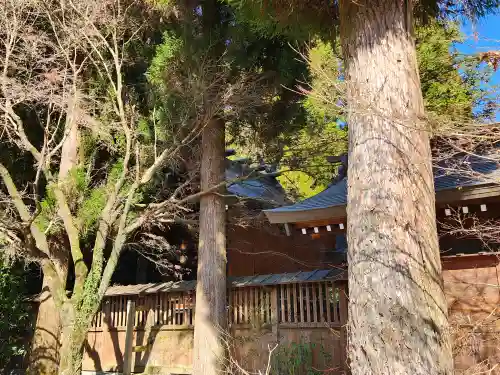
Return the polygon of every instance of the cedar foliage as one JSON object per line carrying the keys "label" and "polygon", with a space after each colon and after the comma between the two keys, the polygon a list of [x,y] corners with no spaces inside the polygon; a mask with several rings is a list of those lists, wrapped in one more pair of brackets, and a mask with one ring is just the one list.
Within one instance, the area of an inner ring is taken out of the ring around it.
{"label": "cedar foliage", "polygon": [[[284,173],[280,180],[290,194],[297,198],[307,198],[325,189],[331,181],[336,168],[326,162],[326,156],[347,152],[347,127],[345,123],[345,102],[343,82],[343,67],[339,49],[328,42],[314,40],[303,59],[308,64],[310,80],[307,84],[300,81],[295,88],[304,95],[302,103],[307,115],[305,125],[302,129],[294,134],[281,161],[285,165],[284,169],[291,168],[291,172]],[[491,84],[492,68],[480,61],[480,56],[466,56],[457,52],[455,44],[463,41],[457,22],[433,20],[424,25],[416,26],[416,45],[423,98],[427,112],[438,121],[457,123],[491,119],[497,107],[494,95],[497,88]]]}

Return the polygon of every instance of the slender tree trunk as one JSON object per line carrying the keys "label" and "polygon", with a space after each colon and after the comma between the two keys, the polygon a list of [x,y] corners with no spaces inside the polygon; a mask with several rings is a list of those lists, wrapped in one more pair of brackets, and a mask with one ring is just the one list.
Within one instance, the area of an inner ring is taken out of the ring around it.
{"label": "slender tree trunk", "polygon": [[[226,325],[226,248],[225,207],[224,198],[217,194],[210,194],[202,197],[200,207],[200,234],[198,250],[198,260],[194,341],[194,352],[193,375],[214,375],[219,374],[224,360],[225,349],[221,338]],[[203,131],[202,140],[201,191],[206,190],[224,181],[225,175],[225,165],[224,121],[217,119],[212,119]]]}
{"label": "slender tree trunk", "polygon": [[[83,347],[88,328],[83,322],[89,319],[75,319],[75,313],[73,305],[69,302],[62,306],[61,312],[52,318],[59,320],[62,327],[60,335],[60,343],[59,353],[60,357],[58,374],[63,375],[80,375],[83,355]],[[67,190],[74,188],[66,180],[69,176],[71,170],[78,165],[79,145],[80,141],[78,124],[75,118],[75,114],[77,103],[77,96],[75,95],[68,111],[65,129],[65,140],[62,147],[58,178],[61,189],[60,195],[67,194]],[[79,265],[75,264],[75,272],[78,277]],[[63,217],[64,211],[60,209],[59,216]],[[66,258],[66,268],[68,261]]]}
{"label": "slender tree trunk", "polygon": [[435,212],[435,200],[429,140],[426,124],[422,121],[423,104],[412,33],[411,0],[341,0],[341,34],[346,65],[346,76],[348,105],[349,145],[348,213],[349,297],[348,347],[351,371],[354,375],[385,374],[395,375],[404,374],[412,375],[453,374],[453,364],[447,322],[447,306],[443,291]]}
{"label": "slender tree trunk", "polygon": [[[62,326],[60,342],[61,342],[60,352],[59,375],[80,375],[83,355],[83,344],[86,337],[86,331],[75,325],[74,312],[72,307],[69,303],[63,306],[60,316]],[[66,138],[61,149],[61,160],[58,178],[61,189],[61,194],[67,194],[68,190],[74,187],[67,180],[72,169],[78,165],[79,135],[78,124],[74,117],[77,103],[77,98],[75,94],[69,106],[65,128],[65,134]],[[75,272],[78,277],[79,264],[75,264]],[[59,216],[62,218],[64,214],[63,210],[59,210]]]}

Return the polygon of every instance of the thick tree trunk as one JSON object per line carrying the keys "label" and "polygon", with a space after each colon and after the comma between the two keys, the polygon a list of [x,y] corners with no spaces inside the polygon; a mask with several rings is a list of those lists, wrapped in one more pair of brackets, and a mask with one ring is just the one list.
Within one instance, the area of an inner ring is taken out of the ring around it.
{"label": "thick tree trunk", "polygon": [[[197,276],[193,371],[193,375],[214,375],[219,374],[224,360],[224,346],[221,340],[226,324],[226,245],[225,222],[225,207],[224,198],[217,194],[208,194],[201,198],[200,213],[200,230],[198,252],[198,265]],[[202,142],[201,191],[206,190],[224,181],[225,175],[224,165],[225,161],[224,124],[222,120],[214,119],[203,129]]]}
{"label": "thick tree trunk", "polygon": [[86,337],[86,330],[73,327],[67,327],[63,329],[61,340],[61,344],[60,355],[61,357],[58,375],[81,375],[84,342]]}
{"label": "thick tree trunk", "polygon": [[88,324],[84,323],[89,319],[75,318],[75,314],[72,306],[68,302],[63,308],[61,312],[61,319],[63,326],[61,336],[60,359],[58,375],[81,375],[82,364],[84,344],[88,330]]}
{"label": "thick tree trunk", "polygon": [[56,374],[60,356],[60,342],[59,340],[61,328],[59,314],[59,310],[56,305],[49,289],[49,277],[44,275],[41,297],[37,313],[36,324],[34,330],[34,335],[32,340],[30,353],[28,358],[29,364],[29,374]]}
{"label": "thick tree trunk", "polygon": [[429,139],[426,124],[422,121],[423,103],[417,67],[415,47],[412,35],[411,0],[341,0],[341,34],[346,65],[349,137],[348,208],[349,300],[348,346],[351,370],[354,375],[385,374],[404,374],[413,375],[452,374],[453,367],[447,322],[447,306],[443,291],[435,212],[435,201]]}

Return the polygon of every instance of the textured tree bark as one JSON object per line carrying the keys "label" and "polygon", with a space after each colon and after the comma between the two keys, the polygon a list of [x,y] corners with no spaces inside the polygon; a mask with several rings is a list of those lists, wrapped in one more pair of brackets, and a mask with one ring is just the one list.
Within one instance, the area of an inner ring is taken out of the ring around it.
{"label": "textured tree bark", "polygon": [[[80,374],[81,370],[81,363],[83,356],[83,344],[85,339],[85,335],[79,335],[77,331],[81,330],[74,326],[74,318],[73,307],[68,303],[61,310],[60,314],[57,315],[61,320],[62,327],[61,332],[61,340],[59,370],[59,375],[73,375]],[[67,189],[73,189],[67,180],[70,174],[71,170],[79,164],[78,155],[80,139],[79,134],[78,124],[75,118],[75,113],[77,102],[77,98],[75,94],[68,109],[65,130],[65,138],[61,151],[61,159],[58,178],[61,190],[55,193],[64,195]],[[67,232],[69,238],[73,237],[73,241],[69,243],[79,242],[79,235],[74,227],[73,233]],[[60,207],[57,214],[62,218],[66,215],[71,215],[68,206],[66,211]],[[74,265],[76,277],[80,274],[79,268],[84,267],[84,263]],[[77,263],[77,259],[73,259],[73,263]]]}
{"label": "textured tree bark", "polygon": [[59,339],[61,327],[60,324],[59,311],[54,300],[51,295],[49,289],[49,277],[44,275],[42,288],[43,294],[38,309],[33,339],[31,345],[28,362],[29,370],[29,374],[38,374],[40,373],[53,374],[57,373],[60,355],[60,344]]}
{"label": "textured tree bark", "polygon": [[87,329],[84,328],[77,325],[64,326],[61,335],[61,346],[60,353],[61,357],[58,374],[61,375],[81,375],[84,343],[87,335]]}
{"label": "textured tree bark", "polygon": [[[200,230],[198,252],[198,259],[194,345],[193,375],[213,375],[220,374],[224,361],[225,348],[221,339],[226,326],[226,250],[225,205],[223,197],[216,193],[203,196],[200,203]],[[225,163],[224,122],[219,119],[212,119],[203,131],[202,138],[201,191],[206,190],[224,181],[225,175]]]}
{"label": "textured tree bark", "polygon": [[[81,363],[81,355],[70,356],[70,351],[75,351],[75,347],[80,347],[82,355],[84,337],[79,339],[77,333],[72,333],[69,323],[64,324],[62,321],[70,319],[72,314],[67,313],[67,305],[62,309],[53,299],[54,293],[65,294],[66,279],[68,271],[68,252],[58,252],[49,248],[51,260],[58,271],[57,275],[46,274],[47,268],[44,268],[43,288],[46,292],[46,296],[41,302],[39,307],[35,332],[30,355],[30,371],[34,373],[56,374],[57,372],[67,374],[70,368],[77,372],[78,364],[74,362],[79,358]],[[67,184],[67,179],[71,170],[79,164],[79,147],[80,141],[78,124],[75,118],[77,99],[76,94],[68,110],[65,128],[65,139],[62,147],[58,178],[61,189],[55,193],[63,196],[64,192],[72,186]],[[51,284],[57,276],[61,279],[57,288]],[[79,269],[86,267],[82,264],[75,266],[76,276],[80,273]],[[74,242],[79,242],[78,233],[68,233],[68,236],[74,235]],[[59,209],[59,216],[71,215],[69,212]],[[76,338],[77,342],[71,342],[71,338]]]}
{"label": "textured tree bark", "polygon": [[61,151],[61,161],[59,171],[59,177],[58,175],[60,181],[64,180],[68,175],[71,169],[75,167],[79,162],[78,158],[79,154],[79,149],[80,141],[78,125],[77,121],[73,117],[74,110],[67,113],[68,118],[66,126],[65,133],[66,138],[63,144]]}
{"label": "textured tree bark", "polygon": [[60,360],[58,374],[61,375],[80,375],[82,366],[83,352],[84,344],[88,330],[89,325],[89,317],[82,315],[78,315],[70,301],[66,301],[63,305],[60,311],[60,317],[62,326],[61,337]]}
{"label": "textured tree bark", "polygon": [[423,104],[412,33],[411,0],[341,0],[341,35],[346,67],[349,136],[348,209],[349,300],[348,346],[351,372],[355,375],[384,374],[400,375],[453,374],[453,365],[447,322],[447,308],[443,290],[436,224],[434,191],[429,140],[426,124],[422,121]]}

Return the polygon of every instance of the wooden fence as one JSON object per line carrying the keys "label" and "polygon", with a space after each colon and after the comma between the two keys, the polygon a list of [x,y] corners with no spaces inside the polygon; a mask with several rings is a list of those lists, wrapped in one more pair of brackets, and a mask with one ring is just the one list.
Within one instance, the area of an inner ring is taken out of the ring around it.
{"label": "wooden fence", "polygon": [[[330,281],[309,283],[297,283],[267,286],[244,287],[231,289],[228,294],[228,326],[243,324],[261,324],[286,323],[307,326],[327,326],[341,324],[341,309],[346,307],[344,288]],[[193,326],[195,310],[195,296],[193,290],[183,292],[166,292],[141,296],[114,296],[105,298],[101,308],[94,318],[92,325],[92,329],[99,329],[105,325],[109,328],[125,327],[127,323],[127,316],[126,307],[129,300],[134,301],[136,306],[134,327],[139,328],[143,327],[148,323],[153,326]]]}
{"label": "wooden fence", "polygon": [[92,329],[98,329],[106,326],[109,328],[127,327],[127,313],[126,309],[128,301],[134,301],[136,306],[134,328],[143,328],[148,324],[152,326],[192,326],[194,322],[194,294],[191,292],[183,292],[181,293],[165,293],[153,294],[145,296],[116,296],[105,298],[100,309],[94,318],[92,325]]}
{"label": "wooden fence", "polygon": [[[314,342],[323,345],[323,349],[333,353],[330,368],[337,367],[343,370],[345,359],[345,333],[342,327],[345,323],[347,315],[347,300],[344,282],[321,281],[261,286],[238,287],[228,290],[228,323],[229,331],[236,340],[240,340],[235,351],[237,357],[254,370],[261,368],[268,356],[268,346],[275,343],[286,344],[299,341]],[[103,302],[102,307],[95,317],[88,338],[84,370],[91,371],[121,371],[123,363],[117,352],[123,354],[125,342],[125,329],[127,325],[127,301],[134,301],[136,308],[134,319],[134,346],[141,347],[142,355],[137,355],[133,365],[136,371],[143,371],[148,367],[160,367],[176,373],[188,373],[192,362],[192,334],[195,317],[195,291],[168,291],[143,296],[131,295],[109,296]]]}

